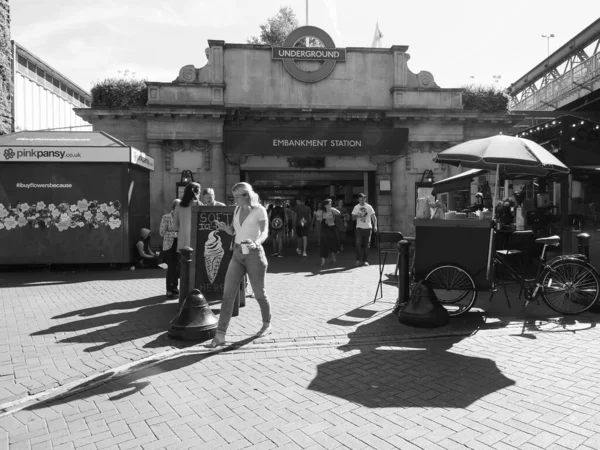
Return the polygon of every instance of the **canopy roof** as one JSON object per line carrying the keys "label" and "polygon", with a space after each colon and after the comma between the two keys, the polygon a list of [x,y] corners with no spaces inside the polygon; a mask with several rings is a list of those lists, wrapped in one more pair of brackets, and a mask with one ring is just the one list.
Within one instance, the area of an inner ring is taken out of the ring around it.
{"label": "canopy roof", "polygon": [[72,163],[124,162],[138,165],[150,170],[154,170],[154,158],[135,148],[124,143],[104,132],[100,131],[23,131],[0,136],[0,163],[14,163],[49,162]]}

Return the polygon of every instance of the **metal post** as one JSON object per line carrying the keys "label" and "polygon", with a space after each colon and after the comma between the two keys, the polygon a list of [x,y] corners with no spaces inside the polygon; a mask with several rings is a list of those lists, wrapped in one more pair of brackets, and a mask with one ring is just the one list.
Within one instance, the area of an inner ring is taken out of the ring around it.
{"label": "metal post", "polygon": [[189,247],[183,247],[180,251],[180,260],[181,264],[180,277],[180,283],[179,306],[182,305],[190,290],[191,268],[193,248]]}
{"label": "metal post", "polygon": [[576,235],[578,247],[578,253],[581,254],[585,255],[586,258],[589,263],[590,240],[591,238],[590,234],[586,233],[581,233]]}
{"label": "metal post", "polygon": [[409,249],[410,243],[404,239],[399,242],[399,249],[398,264],[399,268],[398,279],[398,304],[406,303],[409,299]]}

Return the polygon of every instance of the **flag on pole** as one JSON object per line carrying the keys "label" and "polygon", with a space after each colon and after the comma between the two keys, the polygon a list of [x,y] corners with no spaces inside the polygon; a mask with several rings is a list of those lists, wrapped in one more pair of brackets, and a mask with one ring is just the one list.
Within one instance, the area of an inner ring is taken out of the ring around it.
{"label": "flag on pole", "polygon": [[382,46],[382,39],[383,35],[380,30],[379,26],[377,21],[375,31],[371,47],[376,48],[381,48]]}

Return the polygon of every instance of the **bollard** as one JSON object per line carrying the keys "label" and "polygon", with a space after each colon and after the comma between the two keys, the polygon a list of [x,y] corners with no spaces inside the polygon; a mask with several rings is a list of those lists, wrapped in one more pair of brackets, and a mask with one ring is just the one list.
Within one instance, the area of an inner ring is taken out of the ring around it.
{"label": "bollard", "polygon": [[189,293],[190,288],[191,268],[193,248],[189,247],[183,247],[180,251],[180,260],[181,264],[180,275],[180,285],[179,304],[180,308]]}
{"label": "bollard", "polygon": [[410,243],[405,240],[400,240],[399,245],[398,265],[399,269],[398,278],[398,304],[406,303],[409,298],[409,251]]}
{"label": "bollard", "polygon": [[586,258],[586,259],[589,263],[590,242],[591,238],[590,234],[586,233],[580,233],[576,235],[578,248],[578,253],[583,254]]}

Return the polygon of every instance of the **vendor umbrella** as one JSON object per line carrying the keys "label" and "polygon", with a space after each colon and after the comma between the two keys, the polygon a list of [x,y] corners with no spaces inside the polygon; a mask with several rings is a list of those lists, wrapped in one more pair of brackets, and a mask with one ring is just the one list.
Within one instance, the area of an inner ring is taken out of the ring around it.
{"label": "vendor umbrella", "polygon": [[[570,170],[562,162],[541,146],[533,141],[513,136],[497,135],[491,137],[464,142],[441,152],[433,160],[440,164],[446,164],[468,168],[481,169],[496,171],[496,185],[494,192],[492,217],[495,217],[495,209],[497,198],[498,181],[500,173],[510,176],[526,175],[537,176],[546,176],[558,173],[568,174]],[[488,279],[490,272],[493,231],[491,228],[488,258],[487,273]]]}

